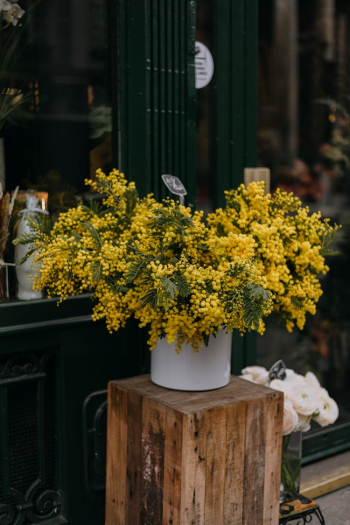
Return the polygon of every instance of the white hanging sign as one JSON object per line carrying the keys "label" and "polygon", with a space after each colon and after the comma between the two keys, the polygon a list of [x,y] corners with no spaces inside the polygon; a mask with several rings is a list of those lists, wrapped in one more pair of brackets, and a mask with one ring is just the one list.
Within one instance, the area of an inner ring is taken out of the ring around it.
{"label": "white hanging sign", "polygon": [[214,71],[214,65],[213,58],[208,48],[203,44],[199,42],[195,42],[195,71],[196,85],[196,89],[200,89],[208,85],[212,78]]}

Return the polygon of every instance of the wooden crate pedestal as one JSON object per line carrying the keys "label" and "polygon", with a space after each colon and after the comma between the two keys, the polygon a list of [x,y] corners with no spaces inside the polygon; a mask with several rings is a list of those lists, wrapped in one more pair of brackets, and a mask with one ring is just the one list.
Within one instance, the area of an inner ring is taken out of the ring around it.
{"label": "wooden crate pedestal", "polygon": [[203,392],[184,392],[165,389],[154,385],[146,375],[109,383],[107,468],[106,525],[274,525],[278,524],[282,434],[283,394],[232,376],[230,384],[219,390]]}

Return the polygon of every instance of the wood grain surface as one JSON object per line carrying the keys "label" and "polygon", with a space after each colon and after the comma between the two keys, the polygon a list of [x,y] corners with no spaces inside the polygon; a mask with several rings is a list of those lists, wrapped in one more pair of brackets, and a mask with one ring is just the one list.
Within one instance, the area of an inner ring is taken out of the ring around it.
{"label": "wood grain surface", "polygon": [[222,389],[206,392],[181,392],[158,387],[151,382],[148,375],[124,380],[110,382],[109,386],[107,463],[106,525],[271,525],[278,522],[278,502],[282,432],[283,394],[232,376],[231,383]]}

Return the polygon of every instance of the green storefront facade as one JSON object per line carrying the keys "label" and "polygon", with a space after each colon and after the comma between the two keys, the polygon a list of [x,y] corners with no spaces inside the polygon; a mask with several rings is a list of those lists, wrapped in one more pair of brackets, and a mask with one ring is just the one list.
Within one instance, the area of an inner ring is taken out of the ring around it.
{"label": "green storefront facade", "polygon": [[[106,435],[106,389],[109,380],[147,373],[149,369],[149,354],[146,344],[146,333],[133,323],[111,336],[103,323],[91,321],[91,297],[83,296],[68,299],[58,307],[55,298],[26,302],[14,301],[0,304],[0,522],[5,525],[36,523],[82,525],[102,525],[104,521],[104,490]],[[153,192],[158,199],[167,195],[160,175],[168,173],[178,176],[187,187],[189,204],[196,205],[196,189],[199,183],[196,154],[198,137],[197,114],[202,95],[195,87],[195,43],[200,37],[213,54],[214,70],[209,101],[212,107],[208,126],[215,185],[211,199],[217,205],[223,205],[223,191],[242,183],[244,167],[257,167],[258,106],[258,0],[213,0],[205,6],[207,20],[210,16],[210,31],[203,21],[204,2],[190,0],[109,0],[107,15],[110,94],[113,132],[111,138],[112,163],[134,181],[141,195]],[[350,422],[304,439],[304,458],[315,459],[350,447]],[[249,334],[243,338],[235,335],[232,362],[232,373],[239,373],[242,367],[257,363],[257,337]],[[60,13],[73,31],[78,18],[74,8],[89,9],[89,2],[70,1],[63,6]],[[55,0],[47,0],[47,4],[59,5]],[[63,147],[56,155],[66,155]]]}

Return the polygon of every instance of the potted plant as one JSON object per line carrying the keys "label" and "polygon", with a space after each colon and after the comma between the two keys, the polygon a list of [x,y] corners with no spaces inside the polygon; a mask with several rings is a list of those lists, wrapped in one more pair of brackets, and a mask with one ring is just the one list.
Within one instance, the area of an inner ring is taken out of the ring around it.
{"label": "potted plant", "polygon": [[[271,274],[264,266],[265,258],[257,233],[237,229],[230,231],[223,219],[230,221],[231,206],[226,211],[219,210],[204,223],[201,212],[195,212],[168,199],[158,204],[151,195],[143,199],[139,199],[134,183],[127,183],[123,176],[114,170],[108,177],[98,170],[96,181],[87,181],[94,190],[105,195],[103,206],[79,206],[62,215],[49,233],[46,221],[38,219],[32,223],[35,232],[15,241],[32,246],[28,256],[36,251],[34,285],[38,289],[46,289],[50,295],[57,295],[62,298],[86,291],[92,292],[95,303],[92,316],[95,320],[105,318],[109,331],[118,330],[132,316],[138,320],[141,327],[149,326],[149,345],[152,350],[151,375],[154,382],[163,386],[187,390],[205,390],[222,386],[228,383],[230,375],[231,336],[233,331],[264,330],[262,318],[281,306],[282,293],[278,303]],[[324,256],[319,253],[327,243],[322,236],[326,230],[332,236],[334,230],[318,216],[313,218],[309,236],[315,245],[316,269],[326,271]],[[320,294],[318,280],[310,282],[310,293],[314,292],[310,300],[299,291],[294,300],[300,302],[298,311],[309,310]],[[278,233],[284,239],[287,235],[292,239],[301,235],[297,226],[291,226],[287,215],[281,221],[289,224]],[[263,228],[266,213],[261,206],[252,213],[262,227],[261,240],[267,234]],[[247,191],[259,197],[263,190],[262,185],[251,185],[248,190],[239,189],[242,195]],[[273,209],[279,209],[287,197],[279,195],[275,198],[269,197]],[[294,249],[287,242],[285,251]],[[298,219],[303,213],[297,208]],[[252,199],[252,209],[258,199]]]}

